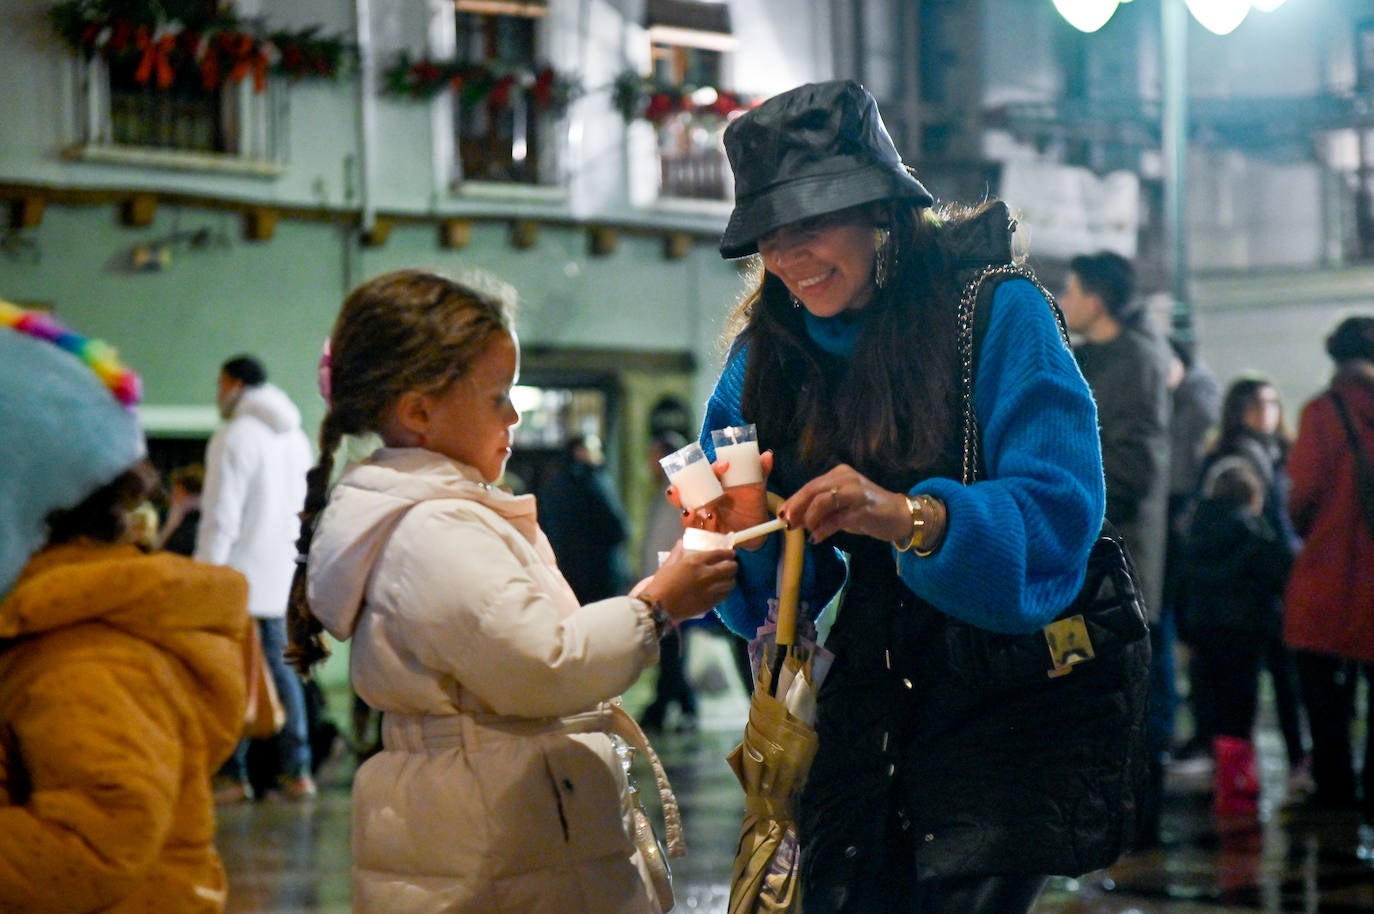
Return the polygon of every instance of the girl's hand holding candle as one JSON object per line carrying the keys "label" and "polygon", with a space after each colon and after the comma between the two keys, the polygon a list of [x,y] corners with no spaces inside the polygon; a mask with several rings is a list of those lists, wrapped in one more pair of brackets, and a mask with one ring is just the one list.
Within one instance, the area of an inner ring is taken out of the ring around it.
{"label": "girl's hand holding candle", "polygon": [[705,551],[715,549],[733,549],[746,542],[763,537],[771,533],[785,529],[785,523],[779,519],[776,518],[737,532],[723,533],[692,527],[685,529],[682,540],[684,550],[693,551]]}

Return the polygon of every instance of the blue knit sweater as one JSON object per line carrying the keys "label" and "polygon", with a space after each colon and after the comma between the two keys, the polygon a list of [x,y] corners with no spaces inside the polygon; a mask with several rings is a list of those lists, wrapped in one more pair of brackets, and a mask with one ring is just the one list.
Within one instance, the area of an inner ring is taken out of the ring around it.
{"label": "blue knit sweater", "polygon": [[[1064,345],[1051,310],[1031,282],[1009,279],[996,287],[990,323],[981,344],[974,398],[987,477],[968,487],[951,478],[926,478],[911,489],[909,494],[930,493],[948,506],[948,529],[942,546],[929,558],[892,550],[901,578],[914,593],[947,614],[991,631],[1028,634],[1051,621],[1081,588],[1087,555],[1104,520],[1105,494],[1095,404],[1070,350]],[[766,616],[768,599],[773,597],[782,538],[776,534],[757,552],[740,551],[737,589],[716,609],[727,627],[750,638]],[[701,443],[714,460],[709,430],[746,422],[739,409],[748,348],[741,347],[726,364],[707,405]],[[859,323],[811,318],[806,324],[813,341],[829,352],[845,356],[851,352]],[[817,609],[832,595],[815,593],[809,560],[803,582],[803,602]]]}

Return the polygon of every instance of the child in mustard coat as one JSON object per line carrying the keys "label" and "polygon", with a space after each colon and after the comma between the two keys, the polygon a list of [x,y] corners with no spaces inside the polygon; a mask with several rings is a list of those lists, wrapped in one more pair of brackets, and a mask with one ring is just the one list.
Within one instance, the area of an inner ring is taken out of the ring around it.
{"label": "child in mustard coat", "polygon": [[132,406],[137,397],[137,378],[116,361],[111,350],[64,329],[43,315],[0,303],[0,607],[0,911],[220,913],[227,903],[226,877],[215,848],[210,775],[233,749],[244,723],[244,684],[241,640],[246,628],[246,584],[239,573],[165,553],[151,553],[126,542],[129,512],[146,498],[156,480]]}

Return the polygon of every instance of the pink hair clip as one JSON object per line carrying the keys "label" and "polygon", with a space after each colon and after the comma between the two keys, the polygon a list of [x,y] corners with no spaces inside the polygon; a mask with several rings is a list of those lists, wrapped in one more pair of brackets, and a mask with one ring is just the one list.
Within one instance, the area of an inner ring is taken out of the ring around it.
{"label": "pink hair clip", "polygon": [[323,344],[317,370],[318,387],[321,395],[327,405],[331,403],[332,376],[332,353],[331,340],[327,337]]}

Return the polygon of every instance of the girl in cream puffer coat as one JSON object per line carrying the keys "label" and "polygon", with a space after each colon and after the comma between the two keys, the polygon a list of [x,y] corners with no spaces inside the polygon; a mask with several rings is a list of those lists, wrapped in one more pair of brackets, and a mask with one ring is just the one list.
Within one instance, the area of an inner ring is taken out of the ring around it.
{"label": "girl in cream puffer coat", "polygon": [[[294,659],[304,670],[323,656],[320,629],[351,643],[350,676],[358,695],[383,714],[383,750],[360,769],[354,781],[354,909],[366,912],[585,912],[589,914],[651,914],[660,910],[645,859],[635,848],[625,775],[611,734],[637,729],[613,701],[655,658],[663,625],[706,611],[732,587],[735,563],[729,551],[675,554],[636,594],[580,606],[557,567],[530,496],[512,496],[493,485],[503,473],[517,414],[509,400],[519,353],[502,301],[434,275],[405,271],[374,279],[350,295],[331,335],[331,404],[321,429],[321,464],[313,470],[301,527],[308,563],[298,577],[289,614]],[[345,471],[325,505],[325,487],[342,434],[379,433],[387,446]]]}

